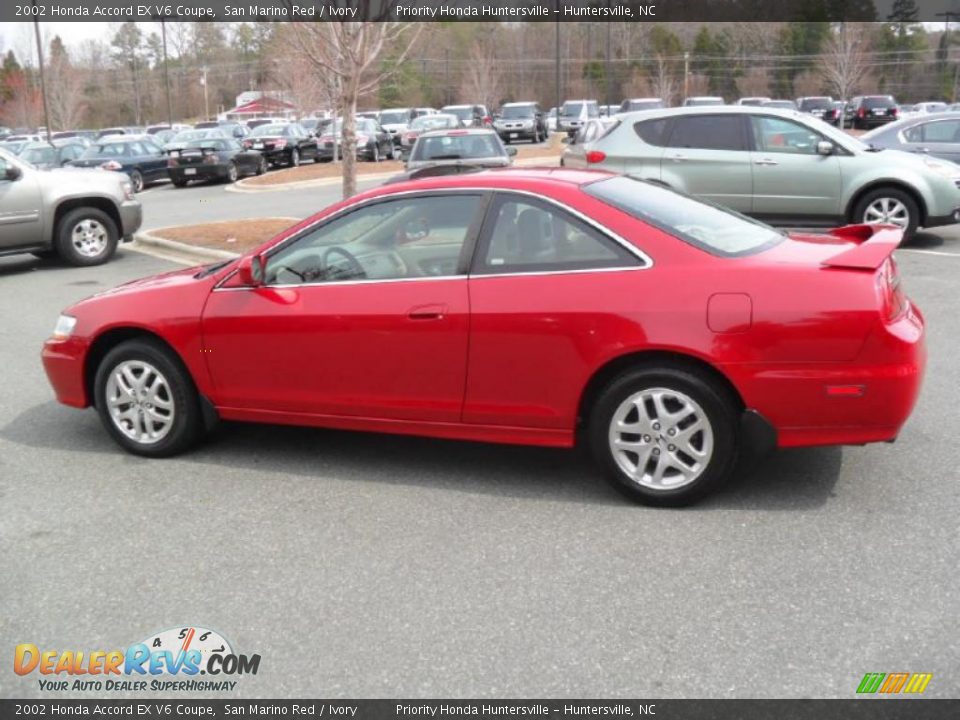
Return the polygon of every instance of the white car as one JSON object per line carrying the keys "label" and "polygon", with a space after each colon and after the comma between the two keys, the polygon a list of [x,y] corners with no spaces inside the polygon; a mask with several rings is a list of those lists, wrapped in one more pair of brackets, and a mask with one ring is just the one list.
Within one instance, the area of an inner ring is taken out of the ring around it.
{"label": "white car", "polygon": [[417,116],[417,110],[412,108],[394,108],[382,110],[379,115],[379,120],[382,127],[392,136],[395,145],[400,145],[400,139],[404,133],[406,133],[412,120]]}
{"label": "white car", "polygon": [[761,106],[770,101],[771,97],[761,96],[754,96],[752,97],[744,97],[739,99],[736,104],[738,105]]}
{"label": "white car", "polygon": [[914,105],[915,111],[919,114],[927,114],[945,112],[948,110],[948,105],[944,102],[935,101],[931,102],[922,102]]}
{"label": "white car", "polygon": [[725,104],[723,97],[713,96],[694,96],[685,99],[683,105],[687,107],[702,106],[720,106]]}

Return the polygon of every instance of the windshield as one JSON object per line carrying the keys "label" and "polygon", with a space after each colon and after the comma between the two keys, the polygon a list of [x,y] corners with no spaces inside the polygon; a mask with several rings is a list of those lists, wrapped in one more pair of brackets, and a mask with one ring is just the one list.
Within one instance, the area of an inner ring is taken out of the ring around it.
{"label": "windshield", "polygon": [[721,98],[692,98],[687,100],[685,104],[688,106],[719,106],[725,104]]}
{"label": "windshield", "polygon": [[482,134],[444,135],[429,137],[421,136],[417,142],[411,160],[416,161],[465,159],[499,157],[505,157],[505,153],[495,134],[491,133]]}
{"label": "windshield", "polygon": [[252,131],[251,135],[256,137],[273,136],[283,135],[288,126],[284,124],[268,124],[259,126]]}
{"label": "windshield", "polygon": [[398,111],[385,111],[380,114],[380,122],[382,125],[391,124],[404,124],[408,122],[409,118],[409,112],[405,110],[400,110]]}
{"label": "windshield", "polygon": [[569,117],[574,116],[579,116],[583,111],[584,103],[578,102],[568,102],[563,105],[561,109],[561,116],[565,116]]}
{"label": "windshield", "polygon": [[473,118],[473,110],[472,106],[449,106],[442,109],[442,113],[453,114],[461,120],[469,120]]}
{"label": "windshield", "polygon": [[225,137],[219,129],[206,129],[204,130],[191,130],[183,131],[175,135],[170,141],[172,143],[186,143],[204,139]]}
{"label": "windshield", "polygon": [[22,141],[5,141],[0,144],[4,148],[15,155],[29,142],[24,140]]}
{"label": "windshield", "polygon": [[620,176],[594,182],[583,188],[586,193],[674,236],[713,254],[723,256],[736,256],[757,252],[781,241],[785,236],[773,228],[724,208],[660,186],[627,176]]}
{"label": "windshield", "polygon": [[867,109],[879,109],[888,108],[896,104],[894,100],[891,96],[886,96],[882,97],[865,97],[863,101],[863,106]]}
{"label": "windshield", "polygon": [[456,118],[445,115],[431,115],[419,117],[410,124],[410,130],[424,130],[442,128],[455,127],[459,121]]}
{"label": "windshield", "polygon": [[111,143],[95,144],[87,148],[81,156],[81,158],[85,159],[105,157],[120,157],[127,154],[127,147],[126,143],[116,142]]}
{"label": "windshield", "polygon": [[520,105],[518,106],[504,106],[501,111],[501,117],[505,119],[526,118],[533,118],[535,113],[533,105]]}
{"label": "windshield", "polygon": [[28,147],[21,152],[20,157],[23,161],[27,162],[35,166],[44,165],[57,165],[57,152],[53,147],[47,146],[42,146]]}
{"label": "windshield", "polygon": [[800,101],[799,110],[807,112],[816,109],[827,109],[831,107],[832,100],[827,97],[812,97],[808,98],[804,98]]}

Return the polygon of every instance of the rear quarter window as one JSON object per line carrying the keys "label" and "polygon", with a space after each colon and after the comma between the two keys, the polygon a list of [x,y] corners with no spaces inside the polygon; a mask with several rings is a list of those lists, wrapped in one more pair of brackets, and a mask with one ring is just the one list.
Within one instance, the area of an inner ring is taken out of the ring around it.
{"label": "rear quarter window", "polygon": [[666,145],[666,133],[668,122],[667,118],[660,119],[641,121],[634,124],[634,129],[637,135],[646,143],[653,146],[662,147]]}

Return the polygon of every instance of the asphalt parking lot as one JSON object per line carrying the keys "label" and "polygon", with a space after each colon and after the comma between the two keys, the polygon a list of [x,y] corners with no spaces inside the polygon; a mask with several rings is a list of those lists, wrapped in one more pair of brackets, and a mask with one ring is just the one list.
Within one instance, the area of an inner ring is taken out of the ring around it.
{"label": "asphalt parking lot", "polygon": [[[897,444],[784,451],[741,469],[732,485],[695,508],[673,511],[632,506],[607,487],[578,453],[316,430],[227,424],[209,443],[181,458],[152,462],[124,454],[108,439],[93,411],[70,410],[55,403],[39,362],[39,349],[62,307],[93,292],[173,266],[126,248],[107,266],[76,270],[29,257],[0,258],[0,364],[7,380],[0,384],[0,543],[5,561],[0,594],[0,648],[26,642],[57,649],[118,649],[165,628],[195,623],[222,632],[239,652],[262,655],[259,675],[241,678],[233,697],[852,697],[864,672],[933,672],[926,696],[955,698],[960,692],[956,641],[960,602],[956,573],[960,558],[960,446],[955,440],[958,405],[960,231],[929,234],[898,254],[907,290],[928,317],[930,360],[922,398]],[[34,676],[20,679],[7,668],[0,672],[0,697],[44,697]],[[277,193],[236,197],[249,207],[252,197],[277,204]],[[147,210],[164,192],[145,194]]]}

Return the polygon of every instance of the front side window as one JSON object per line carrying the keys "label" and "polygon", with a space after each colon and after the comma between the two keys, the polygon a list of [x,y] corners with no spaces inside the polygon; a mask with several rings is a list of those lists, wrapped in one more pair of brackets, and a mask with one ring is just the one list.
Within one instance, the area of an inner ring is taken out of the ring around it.
{"label": "front side window", "polygon": [[413,197],[373,203],[326,222],[271,254],[267,261],[264,275],[267,284],[296,284],[343,281],[409,279],[458,274],[464,247],[478,219],[481,195],[453,195]]}
{"label": "front side window", "polygon": [[637,257],[592,227],[560,209],[537,200],[505,195],[500,198],[492,209],[493,225],[484,243],[477,272],[481,274],[541,271],[565,271],[637,266],[642,264]]}
{"label": "front side window", "polygon": [[814,155],[817,153],[817,144],[825,138],[823,136],[804,125],[780,118],[763,116],[755,116],[750,119],[756,149],[761,152],[772,153],[784,153]]}
{"label": "front side window", "polygon": [[722,256],[736,256],[754,253],[781,242],[785,236],[771,227],[727,209],[661,186],[626,176],[619,176],[591,183],[583,188],[587,194],[640,220],[712,254]]}
{"label": "front side window", "polygon": [[960,141],[960,121],[954,120],[944,120],[925,123],[910,128],[904,131],[904,137],[907,142],[931,142],[952,143]]}
{"label": "front side window", "polygon": [[741,151],[746,149],[743,136],[741,118],[735,115],[696,115],[694,116],[680,116],[675,119],[668,146],[674,148],[723,150]]}

